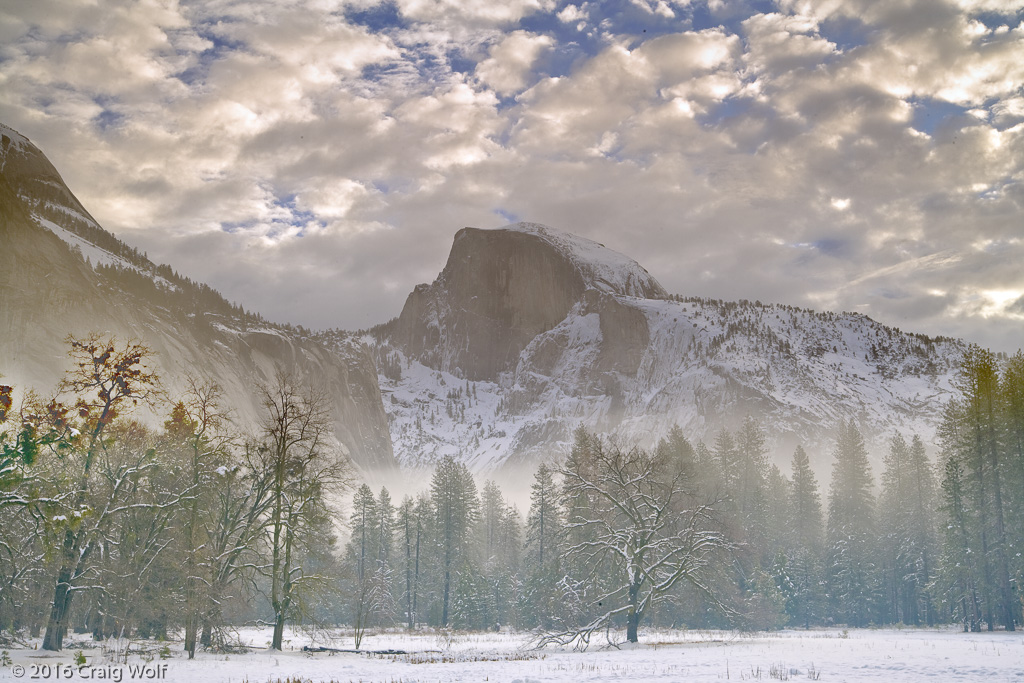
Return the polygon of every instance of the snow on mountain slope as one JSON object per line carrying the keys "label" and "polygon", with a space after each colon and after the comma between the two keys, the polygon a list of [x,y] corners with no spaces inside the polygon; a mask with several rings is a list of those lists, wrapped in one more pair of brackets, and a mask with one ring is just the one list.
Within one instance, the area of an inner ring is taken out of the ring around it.
{"label": "snow on mountain slope", "polygon": [[417,286],[408,298],[400,316],[377,331],[415,359],[428,366],[477,381],[493,381],[510,366],[533,338],[558,324],[587,291],[660,298],[666,294],[656,280],[632,260],[598,244],[539,225],[522,223],[495,230],[463,229],[457,233],[446,265],[433,284]]}
{"label": "snow on mountain slope", "polygon": [[519,222],[499,229],[533,236],[548,244],[571,261],[589,287],[610,293],[639,297],[660,298],[666,296],[666,292],[656,280],[634,260],[591,240],[535,223]]}
{"label": "snow on mountain slope", "polygon": [[[207,286],[180,276],[170,266],[154,264],[143,254],[104,231],[66,187],[55,168],[28,139],[0,125],[0,331],[0,374],[19,389],[53,390],[66,367],[66,336],[93,334],[141,340],[153,350],[153,363],[170,396],[183,397],[188,375],[217,382],[240,430],[252,430],[259,422],[262,409],[258,386],[273,381],[279,367],[300,382],[311,381],[326,390],[337,443],[361,468],[393,471],[394,461],[372,356],[366,346],[345,333],[324,340],[292,326],[272,324],[234,305]],[[149,415],[158,424],[167,415]]]}
{"label": "snow on mountain slope", "polygon": [[3,172],[10,154],[15,154],[22,153],[31,146],[30,140],[16,131],[0,122],[0,172]]}
{"label": "snow on mountain slope", "polygon": [[[932,439],[943,403],[952,395],[950,383],[963,343],[906,334],[856,314],[819,313],[785,306],[667,297],[651,277],[644,285],[648,296],[631,296],[645,271],[629,259],[590,242],[540,226],[521,224],[494,231],[495,236],[474,235],[471,249],[457,237],[448,264],[435,283],[418,287],[400,318],[376,330],[378,366],[396,456],[403,465],[425,465],[451,454],[482,470],[559,455],[566,450],[579,424],[650,446],[678,423],[692,440],[712,442],[718,429],[735,429],[748,414],[765,426],[777,461],[787,462],[798,442],[813,452],[823,470],[828,461],[834,430],[840,420],[854,418],[877,454],[895,429]],[[555,302],[571,301],[558,321],[536,326],[518,347],[507,342],[522,334],[536,301],[509,284],[526,273]],[[517,351],[489,356],[489,373],[468,374],[464,360],[487,357],[496,338]],[[513,262],[525,253],[536,262],[548,260],[574,270],[579,279],[538,266],[529,271]],[[477,329],[492,329],[489,339],[458,334],[469,315]],[[485,279],[463,271],[481,261],[501,276]],[[531,247],[509,239],[508,232],[535,242]]]}

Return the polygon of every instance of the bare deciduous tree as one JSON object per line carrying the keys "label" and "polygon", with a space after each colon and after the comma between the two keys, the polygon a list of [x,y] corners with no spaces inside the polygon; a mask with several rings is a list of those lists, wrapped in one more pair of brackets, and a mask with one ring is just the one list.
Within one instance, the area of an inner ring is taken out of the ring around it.
{"label": "bare deciduous tree", "polygon": [[[575,539],[564,553],[573,565],[592,567],[592,573],[584,581],[598,588],[587,597],[589,620],[545,634],[539,641],[540,646],[553,643],[585,649],[595,633],[609,628],[617,617],[625,616],[628,642],[638,642],[638,627],[653,606],[665,598],[681,580],[715,600],[704,574],[716,556],[732,547],[715,519],[713,504],[699,501],[687,487],[687,471],[664,454],[652,453],[636,448],[628,450],[599,444],[571,457],[561,470],[565,495],[574,500],[567,523],[570,538]],[[599,572],[612,572],[612,576],[595,576]]]}
{"label": "bare deciduous tree", "polygon": [[251,451],[249,469],[267,479],[268,505],[264,537],[269,561],[261,563],[257,568],[270,582],[269,598],[276,617],[271,649],[281,650],[284,625],[300,605],[303,592],[325,582],[324,576],[307,573],[300,554],[311,544],[322,543],[325,533],[330,534],[332,498],[350,483],[349,463],[330,441],[331,423],[326,394],[313,388],[300,388],[294,380],[279,372],[273,384],[261,387],[264,411],[262,439],[259,446]]}

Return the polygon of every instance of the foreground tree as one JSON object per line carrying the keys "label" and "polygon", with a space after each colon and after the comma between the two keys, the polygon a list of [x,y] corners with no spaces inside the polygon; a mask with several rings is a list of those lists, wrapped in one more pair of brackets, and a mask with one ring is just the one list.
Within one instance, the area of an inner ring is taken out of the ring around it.
{"label": "foreground tree", "polygon": [[[1015,589],[1022,568],[1020,556],[1022,483],[1017,438],[1024,430],[1020,422],[1021,362],[1019,354],[1009,360],[1000,379],[996,358],[991,352],[972,345],[964,354],[955,385],[960,395],[947,406],[939,432],[942,448],[942,510],[946,513],[941,586],[967,629],[980,629],[983,621],[991,631],[1000,621],[1007,630],[1014,630],[1021,619],[1021,605]],[[1017,577],[1011,574],[1011,559],[1017,566]]]}
{"label": "foreground tree", "polygon": [[191,491],[188,499],[180,512],[179,531],[175,553],[182,560],[185,637],[184,648],[190,660],[194,657],[200,630],[211,601],[210,589],[215,585],[210,571],[217,559],[210,555],[217,539],[219,517],[209,513],[217,508],[217,489],[223,487],[231,463],[228,451],[228,440],[224,433],[227,418],[221,406],[222,394],[218,385],[189,377],[186,399],[175,404],[164,426],[164,448],[180,467],[182,480],[178,483],[181,489]]}
{"label": "foreground tree", "polygon": [[653,453],[637,448],[623,450],[615,445],[578,451],[560,471],[566,497],[572,500],[566,525],[571,541],[565,552],[573,565],[592,568],[583,581],[601,579],[595,573],[609,567],[614,570],[609,590],[590,594],[590,609],[596,615],[584,624],[545,635],[540,643],[570,644],[585,649],[594,633],[610,626],[613,620],[624,616],[628,642],[638,642],[638,629],[648,612],[666,597],[681,580],[715,601],[706,574],[716,557],[732,547],[718,525],[712,504],[701,502],[685,484],[691,474],[663,453]]}
{"label": "foreground tree", "polygon": [[12,411],[14,387],[0,384],[0,517],[4,521],[0,526],[0,631],[15,628],[19,621],[29,623],[34,636],[39,627],[38,609],[32,609],[31,602],[38,602],[38,591],[31,591],[31,578],[39,578],[44,572],[46,559],[50,554],[40,541],[41,521],[38,515],[33,515],[35,494],[41,485],[32,469],[40,450],[47,440],[46,435],[38,433],[35,425],[23,409],[19,414]]}
{"label": "foreground tree", "polygon": [[270,583],[269,597],[275,620],[271,649],[282,650],[284,623],[296,613],[304,594],[324,586],[327,580],[321,575],[308,573],[302,561],[303,552],[332,541],[330,499],[349,483],[348,463],[328,442],[330,419],[325,395],[310,388],[302,389],[291,379],[279,373],[273,385],[262,387],[264,412],[262,441],[252,451],[249,466],[258,478],[265,479],[268,499],[267,514],[264,532],[268,561],[258,567]]}
{"label": "foreground tree", "polygon": [[75,366],[61,383],[61,391],[74,397],[74,406],[67,406],[55,400],[40,409],[38,431],[47,431],[55,435],[49,445],[52,456],[47,460],[52,494],[39,503],[41,512],[53,523],[53,534],[60,559],[53,590],[53,598],[42,647],[46,650],[61,651],[73,597],[86,580],[93,554],[106,533],[113,528],[118,516],[130,508],[139,481],[147,471],[158,466],[152,448],[119,461],[106,461],[102,472],[97,472],[96,464],[106,451],[105,434],[117,417],[141,401],[148,402],[158,390],[158,377],[146,367],[150,349],[132,341],[119,348],[115,340],[103,340],[94,335],[81,340],[69,336],[70,354]]}
{"label": "foreground tree", "polygon": [[201,630],[200,643],[205,646],[213,645],[215,629],[224,625],[222,606],[236,595],[235,590],[249,574],[248,568],[259,563],[260,546],[271,500],[270,491],[272,480],[264,470],[250,465],[262,463],[258,455],[259,448],[254,442],[246,445],[241,462],[232,460],[214,470],[217,476],[209,507],[201,509],[201,522],[207,544],[204,562],[205,578],[202,584],[204,588],[205,608],[201,614]]}

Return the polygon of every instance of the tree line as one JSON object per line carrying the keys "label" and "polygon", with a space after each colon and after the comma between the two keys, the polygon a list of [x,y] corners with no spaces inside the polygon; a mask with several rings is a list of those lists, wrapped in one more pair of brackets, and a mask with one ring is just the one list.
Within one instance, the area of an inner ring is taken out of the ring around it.
{"label": "tree line", "polygon": [[[43,636],[42,649],[61,650],[69,628],[101,639],[111,636],[166,637],[172,629],[183,629],[190,658],[199,644],[213,647],[222,631],[256,595],[267,605],[257,615],[274,623],[273,648],[281,649],[285,622],[313,611],[309,601],[332,588],[334,500],[348,484],[350,465],[330,443],[329,405],[324,395],[281,376],[261,388],[264,413],[259,429],[248,435],[232,434],[218,387],[192,378],[185,396],[172,401],[162,392],[157,376],[146,366],[151,352],[138,342],[122,345],[94,336],[68,339],[72,365],[55,398],[45,399],[29,391],[15,415],[12,386],[0,386],[0,425],[0,439],[0,629]],[[151,429],[130,416],[140,403],[168,411],[161,429]]]}
{"label": "tree line", "polygon": [[[357,481],[331,437],[326,397],[281,375],[262,388],[262,423],[246,435],[234,431],[217,387],[192,378],[183,397],[168,398],[146,363],[150,351],[137,343],[120,344],[94,337],[69,340],[72,367],[54,399],[29,393],[15,411],[12,387],[0,385],[0,630],[43,637],[43,648],[59,651],[69,630],[105,636],[162,637],[183,632],[185,650],[223,646],[229,626],[261,620],[274,626],[271,647],[282,648],[285,624],[347,625],[359,647],[366,632],[384,627],[535,630],[538,642],[586,647],[595,636],[622,628],[633,642],[644,625],[765,629],[788,626],[958,623],[966,630],[1015,628],[1021,624],[1021,539],[1024,533],[1024,354],[1001,360],[977,346],[966,351],[938,434],[939,462],[930,462],[920,436],[892,434],[877,482],[855,421],[840,423],[832,453],[832,480],[823,492],[804,449],[797,446],[787,472],[769,462],[766,430],[752,419],[694,445],[677,426],[650,450],[617,443],[580,428],[565,459],[536,467],[525,516],[492,480],[479,486],[467,467],[449,456],[436,464],[427,489],[398,501]],[[167,413],[161,428],[146,427],[130,414],[142,402]],[[352,496],[344,515],[338,502]]]}

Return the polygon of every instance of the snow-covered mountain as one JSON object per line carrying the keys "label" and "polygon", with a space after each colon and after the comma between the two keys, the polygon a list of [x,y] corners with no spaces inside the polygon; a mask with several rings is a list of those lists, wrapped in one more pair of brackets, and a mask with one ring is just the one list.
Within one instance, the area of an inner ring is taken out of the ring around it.
{"label": "snow-covered mountain", "polygon": [[427,465],[449,453],[483,471],[564,453],[578,425],[617,435],[631,443],[652,444],[678,423],[692,440],[712,441],[719,428],[734,428],[749,414],[763,423],[780,463],[801,442],[824,470],[837,421],[854,418],[877,453],[895,429],[932,439],[964,343],[900,332],[857,314],[832,314],[756,302],[727,302],[671,296],[635,261],[592,241],[537,224],[520,223],[496,230],[463,229],[456,234],[448,262],[433,284],[416,286],[398,317],[358,338],[343,331],[313,335],[297,327],[274,325],[227,302],[213,290],[154,263],[101,228],[69,190],[44,155],[24,137],[0,123],[0,369],[8,383],[45,389],[54,386],[64,366],[66,334],[96,331],[141,338],[156,351],[160,371],[172,391],[181,390],[187,371],[220,382],[241,424],[254,422],[259,409],[253,388],[281,366],[299,376],[323,378],[334,400],[336,434],[355,461],[366,468]]}
{"label": "snow-covered mountain", "polygon": [[70,334],[82,336],[92,332],[142,340],[153,350],[157,369],[172,396],[182,396],[187,374],[218,382],[240,428],[254,425],[261,410],[256,385],[272,380],[278,366],[300,379],[316,377],[331,396],[336,439],[357,464],[367,469],[393,469],[394,460],[372,355],[364,344],[345,334],[333,335],[328,343],[300,329],[270,323],[231,304],[207,286],[182,278],[168,266],[159,266],[100,227],[64,183],[56,169],[28,139],[0,123],[0,373],[6,383],[47,392],[55,386],[67,365],[65,338]]}
{"label": "snow-covered mountain", "polygon": [[542,458],[565,449],[579,424],[620,436],[631,443],[652,444],[677,423],[691,439],[712,442],[719,428],[734,428],[749,414],[765,426],[778,460],[787,460],[798,442],[815,451],[824,466],[838,420],[854,418],[878,451],[895,429],[932,439],[941,407],[951,394],[950,379],[964,344],[958,341],[907,334],[857,314],[837,314],[745,301],[735,303],[672,297],[636,262],[596,243],[535,224],[521,223],[490,231],[467,228],[457,233],[448,263],[433,284],[417,286],[398,318],[374,330],[380,377],[396,458],[404,465],[427,464],[449,453],[482,470]]}

